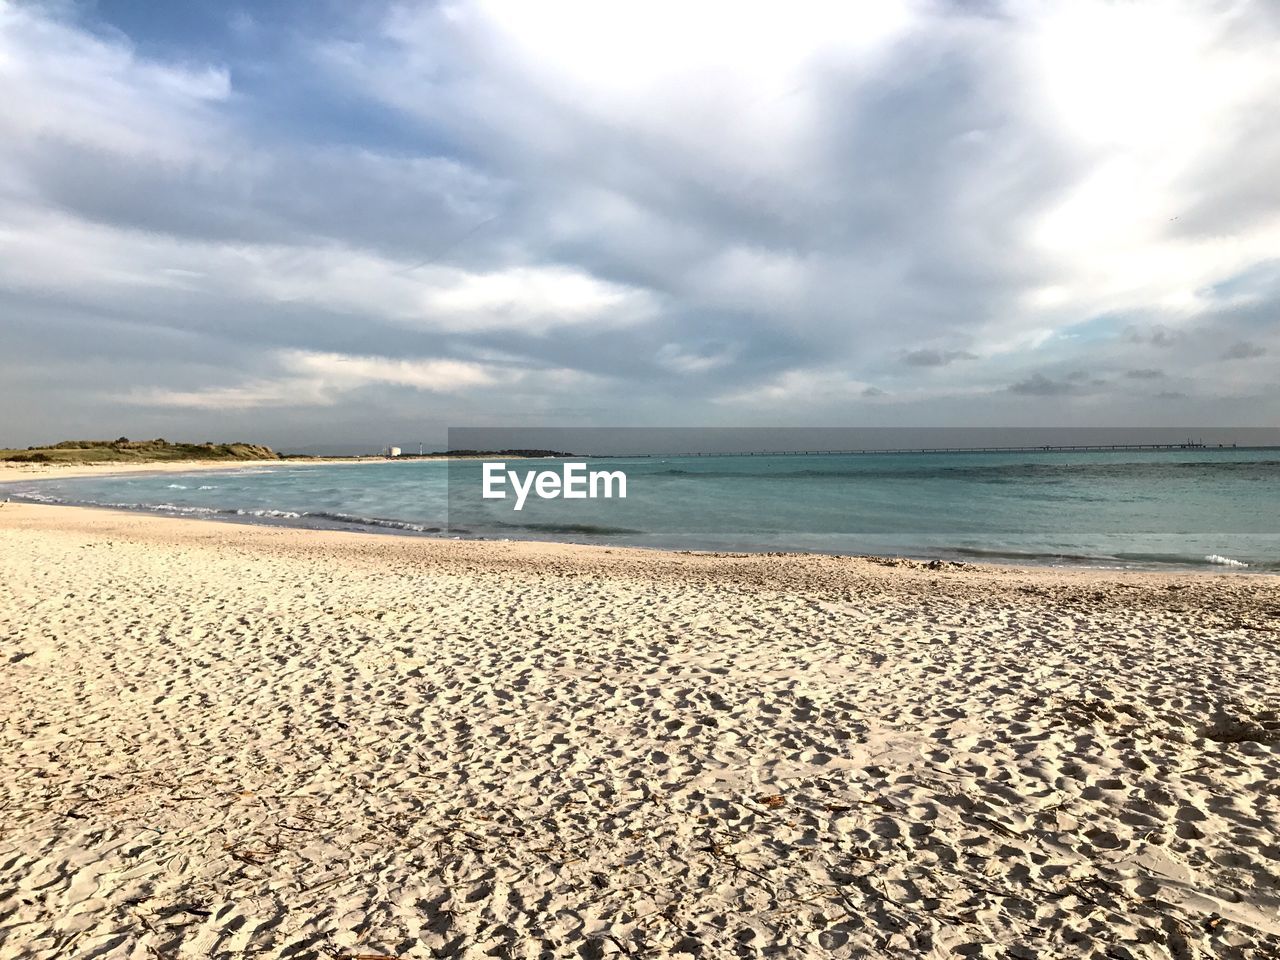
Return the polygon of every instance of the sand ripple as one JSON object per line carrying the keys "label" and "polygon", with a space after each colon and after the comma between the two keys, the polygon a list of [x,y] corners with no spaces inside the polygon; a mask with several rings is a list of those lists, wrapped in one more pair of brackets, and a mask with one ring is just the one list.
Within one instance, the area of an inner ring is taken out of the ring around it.
{"label": "sand ripple", "polygon": [[0,836],[0,955],[7,957],[941,957],[1280,957],[1280,676],[1275,578],[1119,576],[882,565],[834,558],[722,558],[506,544],[468,544],[240,527],[10,505],[0,515],[0,631],[4,832]]}

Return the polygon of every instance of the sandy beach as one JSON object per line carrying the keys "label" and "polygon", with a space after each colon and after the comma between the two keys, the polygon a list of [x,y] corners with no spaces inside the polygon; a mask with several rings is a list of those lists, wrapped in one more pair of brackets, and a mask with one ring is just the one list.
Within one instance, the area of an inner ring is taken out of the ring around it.
{"label": "sandy beach", "polygon": [[[183,460],[124,463],[112,461],[100,462],[33,463],[0,461],[0,484],[31,479],[66,479],[123,474],[182,474],[207,471],[252,471],[267,468],[285,468],[319,466],[367,465],[377,463],[407,463],[411,462],[485,459],[481,456],[442,456],[393,458],[378,456],[355,457],[319,457],[235,460]],[[503,460],[519,460],[523,457],[503,454]]]}
{"label": "sandy beach", "polygon": [[1280,956],[1280,597],[1276,577],[1065,572],[811,556],[712,556],[524,543],[482,543],[269,528],[13,503],[0,507],[0,764],[0,957],[150,957],[1233,957],[1249,960]]}
{"label": "sandy beach", "polygon": [[323,466],[395,462],[385,457],[335,458],[307,458],[271,460],[184,460],[123,463],[110,461],[99,463],[33,463],[0,461],[0,483],[32,479],[66,479],[117,474],[162,473],[186,473],[206,471],[260,470],[267,467]]}

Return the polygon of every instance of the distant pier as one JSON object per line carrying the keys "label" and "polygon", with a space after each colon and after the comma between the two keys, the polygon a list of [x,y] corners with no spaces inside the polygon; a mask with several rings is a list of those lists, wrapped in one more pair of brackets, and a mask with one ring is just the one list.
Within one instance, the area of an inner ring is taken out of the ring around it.
{"label": "distant pier", "polygon": [[702,458],[717,457],[830,456],[930,454],[970,454],[1035,453],[1178,451],[1203,450],[1275,450],[1280,448],[1275,446],[1239,446],[1235,444],[1210,444],[1199,441],[1185,441],[1176,443],[1042,445],[1010,446],[948,447],[921,448],[917,447],[828,450],[815,449],[801,450],[713,452],[709,453],[637,454],[636,457],[679,457]]}

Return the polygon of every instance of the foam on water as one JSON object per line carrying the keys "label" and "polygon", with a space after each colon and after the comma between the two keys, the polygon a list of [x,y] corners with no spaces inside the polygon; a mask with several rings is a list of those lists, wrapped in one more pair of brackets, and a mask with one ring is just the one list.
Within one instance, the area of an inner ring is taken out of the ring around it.
{"label": "foam on water", "polygon": [[1250,564],[1227,557],[1215,554],[1205,556],[1205,561],[1211,564],[1240,568],[1246,568]]}

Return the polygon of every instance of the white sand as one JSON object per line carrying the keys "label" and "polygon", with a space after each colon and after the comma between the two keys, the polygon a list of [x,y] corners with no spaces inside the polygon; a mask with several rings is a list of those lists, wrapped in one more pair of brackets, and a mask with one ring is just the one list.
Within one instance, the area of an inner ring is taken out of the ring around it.
{"label": "white sand", "polygon": [[[133,463],[112,461],[100,462],[68,462],[36,463],[0,461],[0,483],[38,478],[49,479],[66,479],[117,474],[154,473],[188,473],[208,470],[217,471],[260,470],[264,468],[357,465],[380,463],[422,461],[421,457],[392,458],[380,456],[329,458],[315,457],[272,460],[195,460],[149,461]],[[461,456],[430,456],[424,459],[440,461],[492,459],[480,456],[465,455]],[[522,456],[502,455],[502,460],[521,460]]]}
{"label": "white sand", "polygon": [[378,463],[394,461],[384,457],[363,457],[358,459],[348,458],[321,458],[266,460],[197,460],[153,461],[133,463],[109,462],[73,462],[33,463],[0,461],[0,483],[37,478],[60,479],[117,474],[152,473],[186,473],[209,470],[224,471],[261,469],[265,467],[284,467]]}
{"label": "white sand", "polygon": [[1280,957],[1279,591],[1276,577],[1132,575],[948,568],[819,557],[715,557],[525,544],[471,543],[262,528],[10,503],[0,510],[0,764],[0,957],[32,957],[826,957]]}

